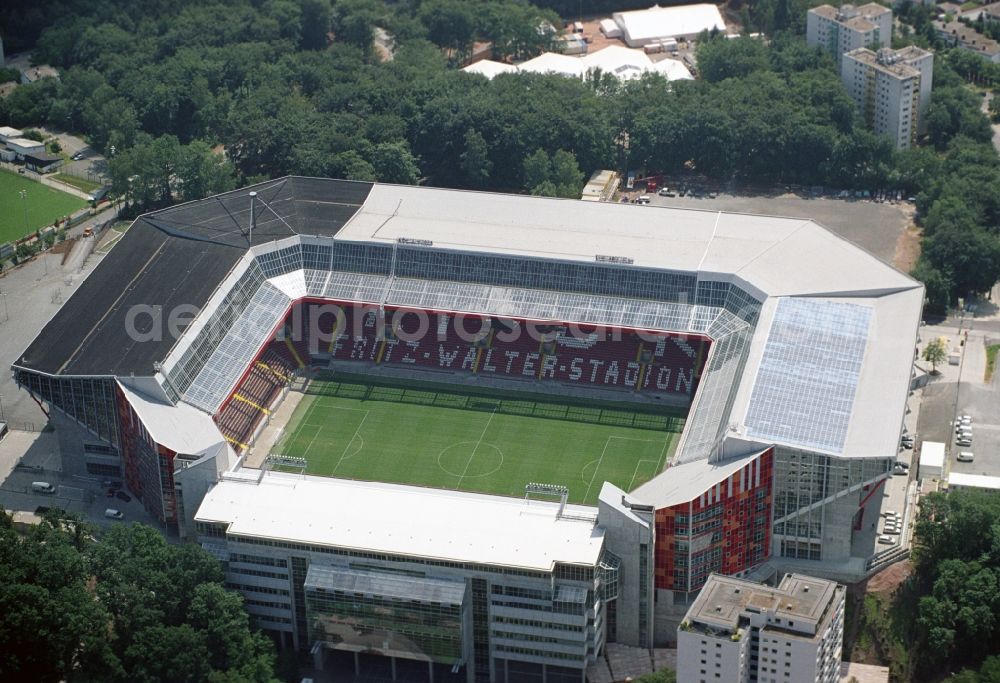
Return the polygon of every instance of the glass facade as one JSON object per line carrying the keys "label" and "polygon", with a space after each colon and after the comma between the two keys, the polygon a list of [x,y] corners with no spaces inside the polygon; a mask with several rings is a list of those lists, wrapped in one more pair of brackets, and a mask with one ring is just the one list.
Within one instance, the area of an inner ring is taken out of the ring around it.
{"label": "glass facade", "polygon": [[110,378],[100,377],[54,377],[14,368],[15,381],[38,398],[61,410],[98,437],[118,447],[119,443],[114,380]]}
{"label": "glass facade", "polygon": [[355,570],[312,564],[304,582],[307,619],[309,626],[309,642],[322,642],[330,647],[453,664],[463,659],[463,613],[466,589],[466,582],[404,576],[383,572]]}

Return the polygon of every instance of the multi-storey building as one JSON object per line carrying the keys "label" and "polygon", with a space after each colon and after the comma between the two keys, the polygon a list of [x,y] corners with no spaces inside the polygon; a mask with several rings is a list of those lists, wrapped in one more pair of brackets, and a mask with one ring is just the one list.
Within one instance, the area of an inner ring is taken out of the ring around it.
{"label": "multi-storey building", "polygon": [[795,574],[787,574],[776,588],[736,578],[711,575],[678,629],[678,681],[685,683],[713,683],[720,680],[729,683],[835,683],[839,681],[844,622],[845,587],[831,581]]}
{"label": "multi-storey building", "polygon": [[[467,681],[537,681],[581,683],[587,665],[597,659],[608,633],[609,607],[618,599],[620,558],[609,549],[598,508],[429,488],[255,471],[255,476],[228,474],[207,494],[195,518],[202,544],[223,562],[228,587],[241,591],[258,625],[299,650],[313,652],[317,668],[336,655],[358,658],[361,653],[387,656],[394,666],[423,669],[431,682],[438,671],[464,669]],[[648,528],[648,524],[625,506],[621,490],[609,485],[602,493],[601,513],[616,534],[638,540],[625,527]],[[619,624],[635,619],[640,610],[628,603],[610,619]],[[631,554],[640,546],[623,545]]]}
{"label": "multi-storey building", "polygon": [[878,134],[888,135],[899,150],[909,148],[925,127],[925,117],[930,98],[933,74],[933,53],[911,46],[900,50],[881,48],[876,52],[862,47],[845,54],[841,68],[841,75],[845,88],[854,100],[868,127]]}
{"label": "multi-storey building", "polygon": [[862,47],[873,48],[891,45],[892,21],[892,11],[876,2],[858,6],[844,4],[838,9],[830,5],[822,5],[809,10],[807,14],[807,44],[821,48],[829,53],[840,68],[843,54]]}

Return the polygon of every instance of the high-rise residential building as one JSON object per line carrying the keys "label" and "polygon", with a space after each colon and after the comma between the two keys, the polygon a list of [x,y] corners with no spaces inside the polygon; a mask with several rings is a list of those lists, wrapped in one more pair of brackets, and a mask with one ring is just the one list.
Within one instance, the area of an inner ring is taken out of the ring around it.
{"label": "high-rise residential building", "polygon": [[688,611],[678,630],[677,679],[684,683],[708,683],[713,682],[742,683],[753,681],[760,683],[834,683],[839,680],[843,637],[845,587],[832,581],[796,574],[787,574],[776,588],[732,577],[712,575]]}
{"label": "high-rise residential building", "polygon": [[878,134],[888,135],[899,150],[910,147],[919,132],[923,132],[925,125],[924,119],[930,101],[933,73],[933,53],[912,46],[899,50],[881,48],[876,52],[862,47],[845,54],[840,73],[845,87],[854,100],[868,127]]}
{"label": "high-rise residential building", "polygon": [[829,5],[822,5],[809,10],[807,14],[807,43],[811,46],[818,46],[829,52],[839,67],[842,62],[842,56],[846,53],[861,47],[874,48],[891,44],[892,26],[892,13],[890,9],[875,3],[870,3],[862,6],[842,5],[839,9]]}

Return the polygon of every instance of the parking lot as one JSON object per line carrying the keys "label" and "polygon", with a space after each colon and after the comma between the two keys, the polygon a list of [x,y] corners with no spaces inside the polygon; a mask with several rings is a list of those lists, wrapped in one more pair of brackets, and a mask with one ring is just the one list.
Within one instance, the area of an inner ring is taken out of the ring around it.
{"label": "parking lot", "polygon": [[[987,345],[1000,343],[1000,334],[994,331],[977,329],[976,324],[982,320],[969,316],[961,328],[953,326],[928,326],[921,328],[921,351],[929,341],[941,337],[948,338],[948,347],[962,349],[961,365],[939,365],[940,376],[934,378],[925,390],[919,425],[919,441],[940,441],[947,444],[946,473],[950,471],[1000,477],[1000,373],[996,374],[988,384],[984,380],[986,360],[985,349]],[[972,446],[960,447],[955,444],[954,422],[956,415],[967,414],[972,417]],[[956,459],[958,452],[971,451],[975,456],[973,462],[960,462]],[[958,346],[962,338],[966,338],[965,346]]]}
{"label": "parking lot", "polygon": [[[847,200],[824,197],[813,198],[791,193],[768,195],[718,191],[715,198],[709,197],[710,188],[705,188],[698,197],[670,197],[650,194],[650,205],[683,208],[792,217],[811,219],[840,236],[858,245],[884,261],[907,271],[912,264],[907,242],[909,235],[907,228],[912,222],[913,206],[906,202],[894,204],[851,199]],[[643,193],[634,190],[629,194],[634,198]]]}

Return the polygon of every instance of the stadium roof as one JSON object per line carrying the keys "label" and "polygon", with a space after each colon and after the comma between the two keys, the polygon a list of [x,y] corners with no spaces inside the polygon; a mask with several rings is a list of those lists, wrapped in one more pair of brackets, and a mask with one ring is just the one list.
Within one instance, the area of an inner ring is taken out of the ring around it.
{"label": "stadium roof", "polygon": [[339,239],[392,242],[400,238],[431,240],[436,247],[554,259],[593,262],[597,254],[630,258],[634,267],[694,272],[709,280],[712,276],[737,276],[767,296],[875,296],[920,288],[912,279],[809,220],[700,210],[591,202],[405,186],[374,185],[364,205],[337,235]]}
{"label": "stadium roof", "polygon": [[196,455],[221,442],[225,443],[222,435],[210,416],[199,410],[182,402],[176,405],[156,400],[128,386],[120,381],[118,385],[124,396],[141,420],[153,441],[180,454]]}
{"label": "stadium roof", "polygon": [[[811,221],[802,219],[304,178],[286,178],[142,216],[37,337],[14,366],[28,370],[58,375],[152,376],[159,362],[172,368],[195,334],[141,341],[127,331],[131,320],[141,333],[151,331],[152,315],[133,316],[136,310],[169,312],[183,305],[215,311],[246,269],[287,245],[341,242],[395,245],[401,239],[431,244],[434,251],[453,250],[587,264],[610,257],[616,268],[668,271],[696,280],[732,282],[763,303],[749,323],[714,305],[646,300],[538,288],[535,282],[512,285],[448,281],[452,273],[422,275],[426,280],[369,273],[306,270],[300,261],[286,272],[272,262],[239,319],[259,319],[260,325],[233,325],[226,334],[234,344],[215,344],[196,381],[180,391],[191,404],[213,413],[237,378],[231,368],[244,367],[292,301],[310,296],[535,319],[551,319],[711,334],[716,339],[734,332],[722,317],[749,331],[746,359],[732,366],[723,397],[711,399],[730,434],[758,442],[859,457],[894,455],[905,405],[923,296],[922,285]],[[700,458],[717,438],[714,428],[684,432]],[[249,190],[257,190],[256,223],[251,240]]]}
{"label": "stadium roof", "polygon": [[371,183],[335,182],[303,178],[285,178],[141,216],[42,331],[14,365],[22,368],[55,375],[151,376],[154,363],[162,361],[176,340],[164,333],[159,339],[142,339],[128,332],[130,326],[141,334],[150,333],[156,311],[166,315],[182,306],[201,308],[250,246],[250,190],[258,191],[253,245],[262,244],[300,233],[333,236],[360,205],[371,187]]}
{"label": "stadium roof", "polygon": [[230,534],[447,561],[476,563],[549,572],[557,562],[595,566],[604,545],[604,531],[596,526],[595,508],[568,505],[565,511],[573,516],[557,518],[559,503],[401,485],[265,472],[258,484],[223,479],[207,493],[197,513],[195,521],[226,523]]}

